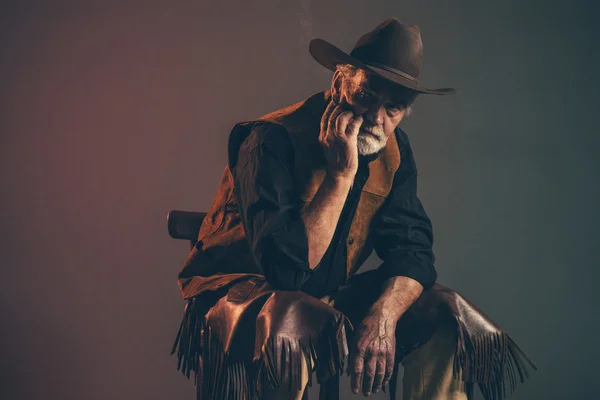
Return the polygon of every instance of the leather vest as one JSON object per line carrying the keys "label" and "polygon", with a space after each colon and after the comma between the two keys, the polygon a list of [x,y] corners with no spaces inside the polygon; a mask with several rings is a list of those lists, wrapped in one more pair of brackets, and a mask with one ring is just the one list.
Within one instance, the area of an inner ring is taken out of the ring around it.
{"label": "leather vest", "polygon": [[[253,257],[244,230],[235,193],[235,186],[229,165],[235,165],[239,148],[256,124],[271,123],[282,125],[290,136],[294,154],[294,178],[299,198],[299,207],[305,207],[312,201],[324,178],[326,170],[326,163],[318,140],[322,115],[330,99],[329,91],[319,92],[300,102],[266,115],[256,120],[236,124],[230,135],[228,148],[229,162],[223,173],[218,191],[199,232],[197,244],[192,250],[179,277],[179,282],[185,299],[205,291],[222,286],[249,274],[263,274]],[[377,158],[369,163],[369,177],[362,190],[347,240],[347,280],[354,274],[373,251],[369,225],[391,191],[394,175],[400,164],[400,153],[396,137],[391,134],[385,148],[379,154]]]}

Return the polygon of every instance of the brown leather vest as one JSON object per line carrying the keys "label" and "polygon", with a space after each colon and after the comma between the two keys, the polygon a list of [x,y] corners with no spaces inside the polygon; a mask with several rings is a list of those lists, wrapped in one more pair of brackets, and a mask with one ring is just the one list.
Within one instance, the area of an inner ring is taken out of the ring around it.
{"label": "brown leather vest", "polygon": [[[180,283],[185,299],[202,292],[208,281],[215,282],[214,274],[263,274],[260,268],[255,262],[241,222],[238,204],[234,192],[235,188],[229,165],[224,170],[217,194],[200,229],[196,247],[191,252],[180,276]],[[255,123],[276,123],[285,127],[291,139],[295,156],[294,174],[295,184],[299,198],[299,207],[304,207],[312,201],[325,176],[326,165],[318,140],[321,117],[330,99],[329,91],[317,93],[303,101],[266,115],[255,121],[240,123],[235,126],[231,133],[229,144],[229,160],[237,159],[237,151],[244,140],[250,133]],[[400,164],[400,152],[394,133],[389,138],[385,148],[376,159],[369,163],[370,175],[363,188],[347,241],[347,280],[351,277],[372,252],[373,248],[369,235],[371,221],[384,202],[391,189],[394,175]],[[226,281],[233,279],[235,275],[231,275]]]}

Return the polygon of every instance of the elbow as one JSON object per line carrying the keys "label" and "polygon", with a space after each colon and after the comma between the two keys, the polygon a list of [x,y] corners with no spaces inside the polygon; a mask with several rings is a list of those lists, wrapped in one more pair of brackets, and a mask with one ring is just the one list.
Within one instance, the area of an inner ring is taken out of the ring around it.
{"label": "elbow", "polygon": [[262,268],[266,279],[273,289],[289,291],[299,291],[310,276],[310,272],[303,269],[293,269],[285,267],[270,265],[272,266]]}
{"label": "elbow", "polygon": [[415,252],[414,257],[423,267],[419,269],[422,273],[419,278],[424,289],[430,289],[437,281],[438,276],[437,271],[434,264],[435,258],[432,251],[428,251],[426,252]]}
{"label": "elbow", "polygon": [[301,285],[296,284],[296,283],[284,280],[280,280],[275,278],[270,277],[272,278],[266,278],[271,287],[276,290],[291,291],[300,291]]}
{"label": "elbow", "polygon": [[429,274],[424,277],[423,278],[421,282],[422,285],[425,290],[432,288],[433,286],[437,281],[437,273],[435,269],[436,268],[431,268],[429,272]]}
{"label": "elbow", "polygon": [[276,290],[299,291],[304,284],[312,276],[312,271],[309,267],[308,262],[308,250],[306,246],[299,246],[297,241],[276,241],[272,237],[267,236],[254,247],[254,255],[268,283]]}

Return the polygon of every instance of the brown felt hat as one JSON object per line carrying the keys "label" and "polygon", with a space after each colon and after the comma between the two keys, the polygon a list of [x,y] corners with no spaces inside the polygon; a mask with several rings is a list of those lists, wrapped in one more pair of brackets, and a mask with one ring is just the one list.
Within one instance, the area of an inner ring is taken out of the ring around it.
{"label": "brown felt hat", "polygon": [[314,39],[310,42],[309,51],[315,60],[328,69],[335,71],[337,64],[349,64],[368,71],[393,82],[421,93],[441,95],[456,94],[457,90],[453,88],[428,89],[421,86],[419,80],[423,48],[418,26],[405,24],[396,18],[391,18],[379,24],[376,28],[360,37],[349,55],[333,45],[322,39]]}

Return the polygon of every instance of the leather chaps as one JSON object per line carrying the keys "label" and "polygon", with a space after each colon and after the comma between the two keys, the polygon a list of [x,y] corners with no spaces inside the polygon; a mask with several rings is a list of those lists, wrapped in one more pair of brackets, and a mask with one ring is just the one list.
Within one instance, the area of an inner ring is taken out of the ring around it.
{"label": "leather chaps", "polygon": [[[339,376],[343,371],[354,324],[358,324],[381,292],[382,284],[376,270],[355,275],[333,295],[336,300],[333,307],[305,293],[275,290],[260,276],[250,276],[213,291],[207,291],[187,301],[183,319],[172,352],[178,355],[178,368],[189,378],[193,372],[197,386],[198,400],[259,400],[263,385],[290,390],[300,390],[302,357],[306,360],[306,365],[312,365],[320,388],[320,400],[339,399]],[[407,354],[427,341],[441,324],[453,324],[457,331],[457,339],[453,370],[455,378],[466,382],[468,399],[474,399],[473,388],[477,384],[486,400],[501,400],[529,375],[526,366],[537,368],[509,336],[488,317],[458,293],[437,283],[433,288],[426,290],[399,320],[396,330],[396,364],[389,388],[390,399],[395,400],[399,364]],[[312,373],[309,373],[309,386],[312,386]],[[306,390],[303,399],[309,399]]]}

